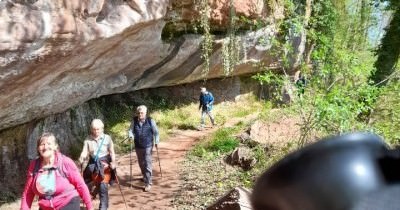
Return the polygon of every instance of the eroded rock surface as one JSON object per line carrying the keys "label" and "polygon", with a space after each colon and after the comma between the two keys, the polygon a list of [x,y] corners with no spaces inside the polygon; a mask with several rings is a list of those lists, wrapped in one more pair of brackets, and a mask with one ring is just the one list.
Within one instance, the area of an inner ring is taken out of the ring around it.
{"label": "eroded rock surface", "polygon": [[[99,96],[148,88],[187,83],[203,79],[203,62],[199,45],[202,39],[200,35],[184,35],[167,43],[161,39],[161,34],[166,22],[165,17],[175,10],[167,8],[175,3],[165,0],[36,0],[0,1],[0,130],[54,114],[64,112],[69,108]],[[240,42],[239,53],[241,58],[233,74],[238,75],[257,71],[252,64],[258,61],[263,61],[272,68],[277,67],[276,60],[267,54],[271,46],[270,40],[275,36],[276,28],[272,21],[270,26],[254,31],[241,34],[239,38]],[[269,14],[266,7],[254,1],[242,1],[234,1],[238,14],[247,15],[251,18]],[[223,37],[215,40],[208,78],[224,77],[221,54],[221,45]],[[227,11],[223,2],[215,1],[212,7],[212,21],[222,25],[226,23]],[[180,6],[184,5],[187,10],[196,13],[195,1],[181,1]]]}

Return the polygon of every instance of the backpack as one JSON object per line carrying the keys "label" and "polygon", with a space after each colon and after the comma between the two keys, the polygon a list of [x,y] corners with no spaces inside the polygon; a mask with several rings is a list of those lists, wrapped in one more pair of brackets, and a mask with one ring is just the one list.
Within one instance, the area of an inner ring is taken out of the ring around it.
{"label": "backpack", "polygon": [[[64,171],[64,167],[63,163],[64,155],[61,154],[59,157],[57,164],[57,169],[63,178],[68,178],[67,174]],[[33,178],[35,176],[36,176],[40,168],[40,157],[39,157],[35,159],[35,164],[34,169],[32,173]]]}

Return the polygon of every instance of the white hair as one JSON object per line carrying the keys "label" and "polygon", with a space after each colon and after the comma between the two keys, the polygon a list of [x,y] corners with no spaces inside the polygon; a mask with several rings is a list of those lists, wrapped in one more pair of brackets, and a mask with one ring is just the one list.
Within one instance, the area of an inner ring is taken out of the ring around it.
{"label": "white hair", "polygon": [[91,126],[92,128],[97,127],[102,128],[103,130],[104,126],[104,122],[103,124],[102,120],[98,119],[94,119],[93,121],[92,119]]}
{"label": "white hair", "polygon": [[136,111],[138,112],[142,111],[146,113],[147,113],[147,107],[145,105],[141,105],[137,107]]}

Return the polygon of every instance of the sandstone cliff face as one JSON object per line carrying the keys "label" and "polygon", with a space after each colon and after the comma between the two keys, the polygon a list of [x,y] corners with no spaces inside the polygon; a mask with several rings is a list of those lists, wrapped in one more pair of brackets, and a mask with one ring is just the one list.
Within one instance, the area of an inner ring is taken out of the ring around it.
{"label": "sandstone cliff face", "polygon": [[[201,35],[185,35],[175,41],[165,42],[160,38],[165,22],[164,17],[170,17],[176,3],[165,0],[125,0],[29,0],[13,1],[0,1],[0,88],[3,92],[0,96],[0,130],[52,114],[63,112],[73,106],[99,96],[153,87],[173,85],[195,81],[201,79],[203,64],[199,47]],[[272,60],[266,53],[270,46],[264,42],[259,44],[260,37],[267,40],[275,35],[276,28],[272,23],[270,26],[255,32],[250,32],[241,36],[242,59],[234,74],[241,74],[254,71],[251,65],[252,61],[265,60],[272,64]],[[251,17],[266,14],[267,8],[255,1],[244,1],[237,1],[238,11]],[[211,62],[210,79],[223,76],[219,47],[221,40],[217,39]],[[219,22],[222,26],[226,18],[226,6],[222,7],[221,1],[211,1],[211,5],[215,5],[212,15],[214,22]],[[181,11],[196,13],[193,1],[180,1]],[[185,12],[176,19],[185,20]]]}
{"label": "sandstone cliff face", "polygon": [[[197,3],[193,0],[9,0],[0,0],[0,147],[0,183],[4,189],[18,192],[24,179],[27,160],[36,157],[35,141],[43,131],[55,131],[63,152],[80,149],[79,143],[88,132],[88,124],[94,118],[103,118],[96,102],[86,102],[101,96],[150,88],[190,83],[204,79],[200,45],[202,39],[202,35],[185,33],[186,28],[195,23],[199,16]],[[260,17],[268,18],[271,24],[267,27],[252,31],[244,32],[239,35],[239,46],[240,61],[232,75],[240,75],[257,71],[253,66],[254,62],[263,61],[272,68],[279,67],[274,57],[269,55],[268,51],[271,47],[271,39],[277,34],[274,19],[282,19],[282,10],[277,1],[270,0],[272,9],[259,0],[235,0],[234,4],[237,15],[242,15],[250,20]],[[209,0],[212,10],[210,15],[213,31],[226,31],[229,15],[228,0]],[[225,40],[223,36],[216,36],[210,62],[210,71],[206,78],[210,79],[224,76],[221,53],[221,43]],[[166,25],[173,25],[172,29],[182,35],[164,42],[161,35]],[[239,94],[233,88],[230,95]]]}

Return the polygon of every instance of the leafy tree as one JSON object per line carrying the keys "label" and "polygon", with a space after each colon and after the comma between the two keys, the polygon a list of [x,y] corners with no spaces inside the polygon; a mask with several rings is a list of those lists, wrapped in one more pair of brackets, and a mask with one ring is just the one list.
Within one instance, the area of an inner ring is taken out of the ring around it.
{"label": "leafy tree", "polygon": [[393,11],[393,16],[388,26],[385,30],[385,34],[381,41],[381,43],[376,53],[378,57],[374,65],[375,69],[376,69],[374,73],[371,77],[375,84],[380,86],[386,84],[388,80],[395,72],[395,68],[397,64],[400,57],[400,2],[397,0],[390,0],[387,8]]}

